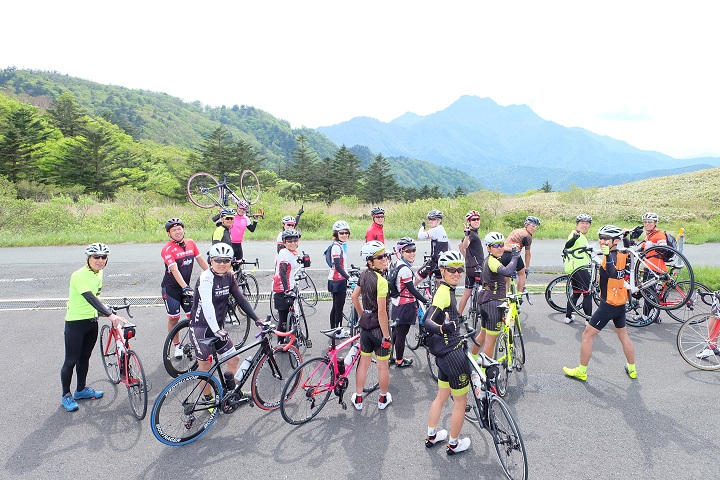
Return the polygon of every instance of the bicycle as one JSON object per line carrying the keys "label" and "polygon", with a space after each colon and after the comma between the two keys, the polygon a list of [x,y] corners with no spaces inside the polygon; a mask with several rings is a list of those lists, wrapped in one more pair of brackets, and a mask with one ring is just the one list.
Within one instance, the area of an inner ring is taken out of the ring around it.
{"label": "bicycle", "polygon": [[509,289],[505,299],[497,308],[503,310],[503,321],[501,329],[496,339],[494,354],[495,360],[500,363],[501,370],[498,375],[496,383],[499,396],[503,397],[507,394],[508,376],[514,370],[522,370],[525,363],[525,349],[520,320],[520,305],[524,295],[531,306],[532,304],[527,290],[518,294],[514,276],[510,278]]}
{"label": "bicycle", "polygon": [[567,288],[567,283],[570,276],[569,274],[563,274],[550,281],[545,290],[545,299],[549,306],[556,311],[563,313],[566,313],[566,304],[567,296],[566,292]]}
{"label": "bicycle", "polygon": [[500,375],[501,362],[491,359],[481,352],[478,358],[479,364],[474,360],[468,347],[468,338],[477,344],[474,339],[476,331],[465,322],[466,332],[463,336],[463,348],[466,358],[466,366],[470,379],[470,397],[469,409],[465,415],[467,419],[490,433],[503,471],[509,480],[526,480],[528,476],[528,462],[523,440],[516,422],[506,403],[498,396],[495,381]]}
{"label": "bicycle", "polygon": [[[718,349],[718,337],[720,333],[720,292],[700,292],[699,294],[703,302],[711,307],[711,312],[698,314],[687,319],[680,328],[677,335],[677,349],[683,359],[693,367],[703,370],[720,370],[720,349]],[[709,303],[707,299],[709,296],[713,300]]]}
{"label": "bicycle", "polygon": [[[470,298],[470,305],[467,318],[472,321],[473,328],[477,330],[477,326],[481,321],[482,317],[480,303],[480,296],[483,288],[482,285],[481,272],[474,272],[475,280]],[[465,273],[470,275],[470,272]]]}
{"label": "bicycle", "polygon": [[[431,334],[424,328],[424,321],[425,311],[422,305],[419,305],[418,310],[418,317],[417,330],[414,334],[416,337],[417,341],[407,345],[413,351],[422,346],[425,348],[426,358],[426,362],[428,366],[429,372],[434,381],[438,380],[436,358],[429,350],[428,341]],[[413,333],[413,328],[411,328],[411,331],[408,335],[408,339]]]}
{"label": "bicycle", "polygon": [[[250,262],[243,259],[239,261],[233,259],[232,266],[236,281],[241,291],[245,297],[250,303],[253,309],[256,309],[259,301],[259,285],[254,273],[259,267],[259,260],[256,258],[255,262]],[[253,265],[254,267],[252,271],[248,272],[247,273],[243,267],[246,265]],[[234,299],[231,301],[234,307]]]}
{"label": "bicycle", "polygon": [[[241,201],[240,197],[236,194],[227,182],[228,174],[224,174],[222,182],[218,181],[213,175],[203,172],[194,173],[189,179],[186,188],[188,196],[191,202],[200,208],[229,207],[231,199],[236,205]],[[252,205],[257,203],[259,199],[260,187],[259,181],[255,173],[250,170],[242,170],[240,177],[240,195],[246,202]],[[258,216],[263,216],[261,212]]]}
{"label": "bicycle", "polygon": [[[166,445],[179,446],[193,442],[206,433],[215,422],[220,413],[231,414],[244,403],[253,404],[264,410],[274,410],[280,407],[280,393],[287,377],[302,361],[302,356],[294,344],[294,336],[290,333],[278,332],[275,325],[265,321],[256,337],[260,339],[242,348],[235,346],[234,352],[219,359],[217,352],[213,349],[213,364],[208,372],[191,372],[178,377],[164,388],[154,403],[150,418],[151,428],[155,438]],[[254,355],[245,359],[239,368],[234,381],[228,372],[223,373],[222,365],[230,359],[254,348]],[[288,338],[288,343],[272,347],[269,338],[271,334]],[[251,390],[249,394],[240,389],[251,378]],[[215,344],[217,337],[199,340],[208,345]],[[204,393],[207,388],[211,391],[210,396]]]}
{"label": "bicycle", "polygon": [[[326,355],[322,357],[316,357],[302,363],[290,376],[284,386],[281,394],[280,411],[284,420],[293,425],[300,425],[309,421],[319,413],[328,401],[331,393],[335,393],[343,410],[347,410],[347,405],[342,398],[349,385],[348,377],[355,367],[361,355],[359,345],[360,334],[354,335],[336,346],[336,336],[342,332],[343,327],[338,327],[320,332],[330,338],[331,342]],[[379,382],[366,382],[364,393],[371,393],[379,387]],[[347,347],[351,347],[349,353],[339,358],[339,353]]]}
{"label": "bicycle", "polygon": [[[300,300],[309,306],[313,307],[316,306],[319,299],[319,295],[316,287],[312,279],[305,270],[306,266],[310,265],[309,256],[303,251],[301,256],[298,257],[298,262],[300,265],[296,271],[294,276],[296,289]],[[275,316],[274,296],[271,292],[270,299],[270,310],[272,318],[276,321],[279,319]]]}
{"label": "bicycle", "polygon": [[350,299],[348,313],[343,312],[343,319],[346,326],[349,330],[350,335],[352,336],[358,333],[359,326],[358,321],[359,320],[357,312],[352,302],[351,297],[353,291],[357,285],[360,273],[360,269],[353,264],[352,263],[347,273],[350,277],[348,281],[347,291],[347,298]]}
{"label": "bicycle", "polygon": [[[136,330],[136,325],[128,323],[114,327],[103,325],[100,332],[99,348],[104,370],[111,383],[116,384],[122,383],[126,386],[132,412],[138,420],[144,419],[147,409],[147,395],[148,387],[141,361],[134,350],[130,346],[130,339],[135,338]],[[128,300],[124,299],[124,305],[107,305],[113,314],[119,310],[125,309],[129,318],[133,318],[130,312]]]}

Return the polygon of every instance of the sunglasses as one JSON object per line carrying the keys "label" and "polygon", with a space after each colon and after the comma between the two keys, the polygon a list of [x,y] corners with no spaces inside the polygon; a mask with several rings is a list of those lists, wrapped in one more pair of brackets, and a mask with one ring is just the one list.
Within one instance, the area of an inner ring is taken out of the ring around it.
{"label": "sunglasses", "polygon": [[342,231],[338,232],[338,235],[350,235],[350,232],[348,231]]}
{"label": "sunglasses", "polygon": [[385,218],[385,216],[383,215],[376,215],[372,218]]}
{"label": "sunglasses", "polygon": [[407,248],[402,250],[405,253],[415,253],[417,249],[415,248]]}
{"label": "sunglasses", "polygon": [[287,223],[285,225],[290,227],[294,227],[297,225],[294,223]]}
{"label": "sunglasses", "polygon": [[373,256],[373,261],[380,261],[391,257],[390,256],[389,254],[382,254],[382,255],[374,257]]}
{"label": "sunglasses", "polygon": [[297,238],[288,238],[284,240],[287,243],[295,243],[299,242],[299,239]]}
{"label": "sunglasses", "polygon": [[471,222],[476,221],[480,221],[480,218],[478,217],[472,217],[474,218],[470,218],[469,221]]}
{"label": "sunglasses", "polygon": [[228,258],[213,258],[212,260],[217,263],[222,264],[227,264],[231,263],[232,259]]}
{"label": "sunglasses", "polygon": [[464,267],[445,267],[446,270],[451,274],[460,273],[460,274],[464,273],[465,270]]}
{"label": "sunglasses", "polygon": [[224,217],[223,220],[234,220],[234,217]]}
{"label": "sunglasses", "polygon": [[613,237],[605,236],[599,236],[599,240],[605,240],[605,241],[609,240],[613,240]]}
{"label": "sunglasses", "polygon": [[92,258],[96,260],[99,259],[101,259],[106,260],[108,257],[108,255],[92,255]]}
{"label": "sunglasses", "polygon": [[502,248],[504,247],[504,243],[494,243],[489,246],[492,248]]}
{"label": "sunglasses", "polygon": [[428,221],[438,221],[439,219],[440,218],[432,217],[428,217]]}

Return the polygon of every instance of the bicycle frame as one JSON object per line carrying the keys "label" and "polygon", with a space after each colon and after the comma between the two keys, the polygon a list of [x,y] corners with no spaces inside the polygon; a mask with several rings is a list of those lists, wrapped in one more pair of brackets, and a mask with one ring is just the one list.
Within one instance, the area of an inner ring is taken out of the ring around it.
{"label": "bicycle frame", "polygon": [[[332,384],[328,383],[314,387],[311,393],[307,392],[309,396],[313,396],[321,394],[331,390],[340,398],[340,403],[346,410],[346,405],[342,399],[342,395],[347,387],[347,378],[353,370],[360,357],[360,348],[355,354],[350,365],[348,366],[344,364],[344,359],[338,359],[338,353],[345,348],[360,340],[360,335],[358,334],[345,340],[335,347],[334,339],[325,357],[329,361],[325,366],[320,378],[324,378],[330,368],[333,368],[333,378],[337,379]],[[321,365],[318,365],[306,378],[313,378],[315,373],[319,372]],[[303,382],[302,388],[308,386]],[[344,387],[338,390],[339,385]],[[342,369],[338,366],[342,364]]]}

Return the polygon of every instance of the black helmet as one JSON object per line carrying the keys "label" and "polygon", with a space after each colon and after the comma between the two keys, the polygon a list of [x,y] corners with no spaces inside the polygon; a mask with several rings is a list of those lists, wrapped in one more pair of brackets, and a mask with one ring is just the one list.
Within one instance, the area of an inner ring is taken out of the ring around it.
{"label": "black helmet", "polygon": [[166,231],[167,233],[173,227],[179,225],[183,227],[184,229],[185,225],[184,223],[181,219],[177,218],[172,218],[167,221],[165,225]]}

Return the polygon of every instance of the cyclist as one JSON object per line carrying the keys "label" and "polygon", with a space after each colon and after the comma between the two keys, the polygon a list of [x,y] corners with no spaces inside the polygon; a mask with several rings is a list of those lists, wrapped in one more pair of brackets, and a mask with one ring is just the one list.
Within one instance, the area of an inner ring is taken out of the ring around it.
{"label": "cyclist", "polygon": [[416,256],[416,246],[413,239],[408,237],[403,237],[397,243],[395,249],[398,259],[397,266],[396,288],[399,293],[397,297],[391,298],[392,308],[391,320],[396,324],[392,340],[396,357],[394,364],[399,368],[404,368],[412,365],[413,359],[404,357],[406,338],[411,326],[417,322],[418,308],[417,300],[426,305],[429,301],[414,285],[414,274],[412,266]]}
{"label": "cyclist", "polygon": [[350,236],[349,224],[343,220],[338,220],[333,224],[332,231],[332,235],[333,241],[330,254],[332,259],[332,266],[327,280],[328,290],[332,297],[332,307],[330,313],[330,328],[335,328],[341,326],[343,317],[343,308],[346,300],[349,275],[345,269],[345,259],[346,255],[343,246],[348,240]]}
{"label": "cyclist", "polygon": [[276,255],[275,260],[275,270],[273,278],[273,284],[274,306],[278,313],[278,330],[283,332],[287,331],[287,321],[290,309],[293,305],[295,299],[293,291],[295,284],[295,274],[298,268],[298,246],[301,235],[299,232],[293,229],[282,231],[282,239],[285,248],[281,249]]}
{"label": "cyclist", "polygon": [[[507,265],[502,264],[502,257],[504,256],[505,238],[503,234],[498,232],[490,232],[484,238],[484,243],[488,250],[488,255],[482,266],[482,290],[479,301],[481,308],[481,330],[476,339],[477,343],[483,346],[483,352],[491,358],[494,354],[495,343],[502,327],[503,313],[498,307],[507,294],[507,284],[506,279],[514,275],[520,258],[520,251],[516,248],[511,251],[510,259]],[[473,343],[471,350],[473,355],[477,356],[481,348]]]}
{"label": "cyclist", "polygon": [[279,252],[284,246],[282,239],[282,232],[286,230],[293,229],[300,231],[298,227],[301,215],[305,212],[302,206],[295,217],[289,215],[282,218],[282,230],[278,233],[277,240],[277,252]]}
{"label": "cyclist", "polygon": [[525,252],[524,259],[520,258],[517,265],[518,279],[517,284],[519,291],[524,291],[525,287],[527,274],[530,266],[532,237],[535,232],[540,225],[540,220],[534,216],[529,216],[525,219],[524,228],[513,230],[509,235],[505,243],[505,252],[501,261],[503,264],[507,264],[510,260],[512,249],[515,248]]}
{"label": "cyclist", "polygon": [[375,240],[384,244],[385,240],[384,235],[384,230],[385,210],[380,207],[374,207],[370,212],[372,218],[372,222],[366,232],[365,241],[368,242]]}
{"label": "cyclist", "polygon": [[231,209],[222,209],[220,213],[220,219],[221,223],[215,230],[212,237],[212,244],[223,243],[229,245],[232,243],[230,229],[233,226],[235,217],[235,211]]}
{"label": "cyclist", "polygon": [[361,330],[360,343],[361,356],[356,373],[356,392],[352,397],[353,406],[358,410],[362,410],[363,402],[363,391],[373,352],[376,354],[380,395],[378,402],[378,408],[383,411],[392,401],[392,396],[388,390],[389,384],[389,367],[388,363],[391,343],[388,320],[388,284],[383,275],[388,265],[388,257],[383,243],[373,240],[365,244],[361,249],[361,256],[366,262],[367,269],[360,274],[357,285],[352,293],[353,304],[359,316],[359,325]]}
{"label": "cyclist", "polygon": [[[664,246],[668,245],[666,233],[656,228],[660,217],[656,213],[648,212],[642,216],[643,229],[645,234],[645,239],[641,244],[642,249],[647,249],[659,245]],[[656,256],[648,257],[646,261],[651,269],[658,273],[665,273],[667,269],[664,259],[660,254]],[[636,321],[640,320],[647,321],[653,307],[647,302],[643,302],[643,311],[641,318],[635,317]],[[634,238],[633,234],[630,238]]]}
{"label": "cyclist", "polygon": [[475,210],[470,210],[465,217],[466,224],[464,231],[465,234],[463,240],[459,243],[460,251],[465,255],[465,266],[466,270],[465,283],[465,287],[459,305],[459,309],[460,315],[462,315],[473,290],[475,283],[480,282],[480,278],[482,268],[484,261],[484,251],[482,239],[479,236],[478,231],[480,224],[480,213]]}
{"label": "cyclist", "polygon": [[[168,333],[177,324],[181,315],[181,307],[189,319],[192,306],[193,289],[189,285],[195,259],[203,270],[207,270],[208,264],[201,254],[195,242],[185,237],[184,222],[178,218],[171,218],[164,224],[170,240],[163,248],[161,252],[165,267],[165,272],[161,284],[161,292],[168,316]],[[182,357],[183,351],[179,344],[179,335],[174,340],[175,349],[174,354],[176,358]]]}
{"label": "cyclist", "polygon": [[563,367],[563,371],[567,376],[576,378],[584,382],[587,378],[587,367],[591,356],[594,339],[611,319],[614,323],[617,336],[620,341],[627,360],[625,371],[632,380],[637,376],[634,347],[627,332],[626,321],[626,303],[628,299],[628,291],[625,285],[625,276],[630,265],[628,258],[629,254],[617,251],[617,245],[622,239],[625,247],[629,246],[629,240],[623,237],[623,230],[613,225],[605,225],[598,230],[599,242],[604,256],[599,273],[599,281],[601,301],[599,306],[590,319],[582,335],[579,366],[573,368]]}
{"label": "cyclist", "polygon": [[[215,348],[220,360],[234,353],[233,343],[224,327],[224,321],[228,307],[228,301],[231,294],[236,303],[246,315],[260,325],[260,321],[248,301],[242,293],[232,273],[233,248],[229,245],[221,242],[213,245],[209,250],[210,264],[209,268],[202,273],[196,283],[189,332],[198,362],[198,370],[208,372],[212,364],[212,353]],[[235,356],[227,361],[226,379],[230,380],[237,371],[239,363],[239,356]],[[215,337],[219,339],[213,346],[202,342],[200,340]],[[205,390],[207,401],[212,400],[211,389],[209,385]]]}
{"label": "cyclist", "polygon": [[242,200],[237,203],[236,213],[233,224],[230,227],[230,231],[235,260],[239,261],[243,259],[243,250],[242,243],[246,229],[247,231],[254,232],[257,225],[257,220],[254,216],[251,220],[247,213],[249,206],[247,202]]}
{"label": "cyclist", "polygon": [[[89,366],[89,361],[98,336],[98,315],[108,317],[114,328],[121,322],[125,323],[126,319],[112,313],[98,298],[102,289],[103,271],[108,261],[109,249],[104,243],[92,243],[85,248],[86,264],[71,275],[64,332],[65,356],[60,372],[62,391],[61,405],[70,413],[79,409],[77,400],[101,398],[103,393],[85,385]],[[75,393],[71,394],[70,388],[74,369],[76,374],[77,386]]]}
{"label": "cyclist", "polygon": [[471,443],[469,438],[459,438],[464,420],[469,384],[460,329],[459,311],[456,304],[455,289],[460,282],[464,271],[465,260],[460,252],[446,251],[439,255],[438,264],[442,276],[442,280],[432,300],[432,304],[425,313],[424,326],[431,335],[428,340],[429,351],[435,356],[438,369],[438,391],[429,411],[427,436],[424,444],[429,448],[449,437],[446,429],[437,430],[443,407],[452,393],[454,402],[450,422],[449,440],[446,449],[447,455],[453,455],[468,449]]}
{"label": "cyclist", "polygon": [[431,272],[435,275],[436,283],[441,277],[440,272],[437,266],[437,261],[441,253],[449,250],[449,242],[447,234],[442,224],[443,214],[440,210],[433,209],[428,212],[427,217],[429,227],[426,231],[426,223],[423,221],[418,233],[418,239],[430,239],[431,245],[430,259],[418,272],[423,279]]}
{"label": "cyclist", "polygon": [[[572,323],[574,319],[572,304],[576,303],[582,294],[583,300],[582,307],[585,314],[589,316],[592,314],[592,295],[589,288],[591,284],[590,270],[584,269],[575,273],[570,279],[573,289],[572,299],[567,303],[565,319],[566,324]],[[588,245],[588,240],[586,236],[592,223],[592,216],[583,213],[576,216],[576,227],[569,235],[564,249],[572,249]],[[576,252],[575,256],[569,254],[565,260],[565,273],[571,273],[576,269],[590,263],[590,256],[588,252]]]}

